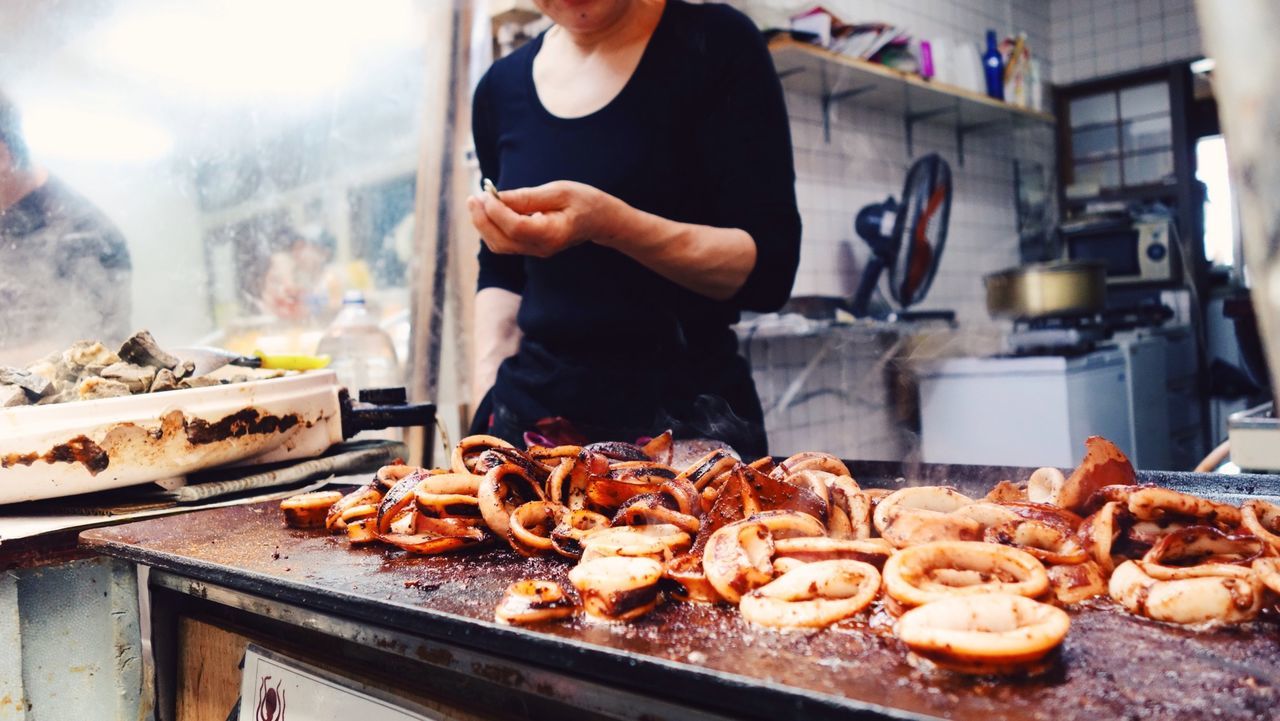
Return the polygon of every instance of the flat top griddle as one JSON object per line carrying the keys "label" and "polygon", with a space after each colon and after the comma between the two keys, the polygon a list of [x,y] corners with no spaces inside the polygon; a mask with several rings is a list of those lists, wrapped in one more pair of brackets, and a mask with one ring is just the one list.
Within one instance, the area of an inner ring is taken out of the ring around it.
{"label": "flat top griddle", "polygon": [[[1197,632],[1129,616],[1105,599],[1072,611],[1072,627],[1051,673],[1031,679],[977,679],[914,669],[907,663],[905,649],[891,634],[892,619],[878,608],[866,618],[817,631],[779,632],[752,627],[734,609],[669,603],[635,622],[615,625],[578,620],[518,629],[494,623],[493,608],[508,584],[526,576],[566,581],[569,562],[558,559],[526,559],[507,549],[423,558],[388,548],[350,548],[343,537],[285,528],[275,503],[211,510],[84,532],[83,545],[209,583],[464,646],[742,718],[865,718],[1032,719],[1170,718],[1258,719],[1275,717],[1280,698],[1280,621],[1273,613],[1248,626]],[[1280,478],[1260,476],[1242,480],[1264,495],[1280,487]],[[1187,487],[1213,478],[1179,474],[1159,479],[1167,485]],[[970,471],[963,486],[991,484],[987,475]],[[867,473],[860,480],[867,486],[893,482]],[[918,470],[923,478],[947,472],[933,467]]]}

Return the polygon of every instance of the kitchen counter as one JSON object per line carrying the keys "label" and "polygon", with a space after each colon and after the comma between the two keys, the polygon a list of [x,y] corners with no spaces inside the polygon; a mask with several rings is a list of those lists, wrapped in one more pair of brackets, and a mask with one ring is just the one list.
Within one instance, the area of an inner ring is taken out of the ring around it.
{"label": "kitchen counter", "polygon": [[[556,558],[527,560],[504,548],[451,556],[415,557],[384,548],[350,548],[339,536],[285,528],[275,503],[204,511],[177,519],[161,519],[84,532],[81,542],[90,549],[153,567],[153,590],[287,621],[309,629],[337,629],[439,672],[481,678],[501,691],[586,708],[594,715],[616,718],[942,718],[983,721],[993,718],[1098,719],[1138,715],[1155,718],[1212,716],[1224,719],[1255,719],[1280,703],[1280,627],[1270,621],[1246,628],[1196,632],[1129,617],[1106,600],[1073,611],[1073,625],[1054,671],[1038,678],[995,681],[913,670],[884,613],[822,631],[782,633],[751,627],[730,608],[668,604],[631,624],[612,625],[579,620],[518,629],[493,622],[493,608],[508,583],[529,575],[563,581],[569,564]],[[950,480],[975,491],[999,477],[1015,477],[1026,470],[854,464],[854,472],[865,485],[892,485],[895,474],[907,472],[915,479]],[[1141,478],[1185,488],[1213,482],[1226,494],[1280,494],[1280,478],[1160,474]]]}

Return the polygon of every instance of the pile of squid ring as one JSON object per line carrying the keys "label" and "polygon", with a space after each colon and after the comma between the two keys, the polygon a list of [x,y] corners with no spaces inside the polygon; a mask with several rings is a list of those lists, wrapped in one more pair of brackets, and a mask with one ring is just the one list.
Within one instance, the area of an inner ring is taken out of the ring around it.
{"label": "pile of squid ring", "polygon": [[457,444],[447,470],[386,465],[369,484],[345,495],[332,491],[301,494],[281,503],[288,524],[345,533],[352,544],[386,543],[416,554],[437,554],[503,542],[525,556],[563,556],[577,563],[567,574],[576,594],[549,579],[527,578],[511,585],[494,612],[500,622],[531,625],[577,615],[614,622],[639,618],[664,601],[733,604],[751,624],[782,629],[824,627],[862,614],[874,602],[896,618],[893,629],[916,665],[972,674],[1034,673],[1047,667],[1070,626],[1064,607],[1108,596],[1132,613],[1175,625],[1204,626],[1251,621],[1280,594],[1280,507],[1257,499],[1238,507],[1136,482],[1133,466],[1120,450],[1102,437],[1089,437],[1085,459],[1069,476],[1054,468],[1039,468],[1026,481],[1001,481],[985,498],[972,498],[946,486],[915,486],[893,491],[860,487],[842,461],[828,453],[804,452],[777,463],[769,457],[745,464],[728,448],[713,450],[681,471],[672,466],[673,444],[669,431],[642,446],[620,443],[517,449],[499,438],[472,435]]}

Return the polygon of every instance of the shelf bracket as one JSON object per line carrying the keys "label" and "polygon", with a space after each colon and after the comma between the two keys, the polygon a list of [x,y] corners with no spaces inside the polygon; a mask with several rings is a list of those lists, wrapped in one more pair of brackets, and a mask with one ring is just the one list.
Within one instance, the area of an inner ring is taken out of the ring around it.
{"label": "shelf bracket", "polygon": [[914,113],[908,113],[904,115],[904,123],[906,147],[908,158],[914,157],[914,144],[913,131],[915,123],[927,120],[931,118],[950,113],[956,112],[957,109],[953,107],[945,107],[933,110]]}
{"label": "shelf bracket", "polygon": [[831,124],[830,118],[833,107],[838,103],[844,101],[875,89],[875,85],[866,85],[859,87],[833,93],[824,94],[821,98],[821,108],[823,123],[824,142],[829,143],[831,138],[830,128]]}
{"label": "shelf bracket", "polygon": [[955,129],[956,133],[956,143],[958,164],[963,167],[965,163],[964,144],[965,136],[972,132],[980,130],[995,125],[1002,125],[1003,122],[996,120],[986,122],[963,125],[957,124]]}

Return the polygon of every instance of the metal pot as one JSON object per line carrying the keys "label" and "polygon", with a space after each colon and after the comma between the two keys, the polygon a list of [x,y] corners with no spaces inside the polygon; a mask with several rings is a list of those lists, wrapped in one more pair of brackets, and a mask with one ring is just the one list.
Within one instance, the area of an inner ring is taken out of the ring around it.
{"label": "metal pot", "polygon": [[1090,261],[1076,262],[1054,262],[1019,266],[988,275],[984,279],[987,295],[987,309],[992,316],[1025,320],[1056,316],[1084,315],[1099,312],[1105,308],[1106,269],[1104,264]]}

